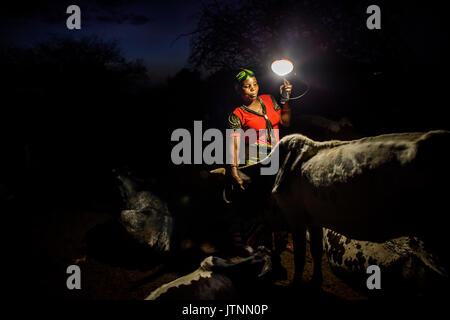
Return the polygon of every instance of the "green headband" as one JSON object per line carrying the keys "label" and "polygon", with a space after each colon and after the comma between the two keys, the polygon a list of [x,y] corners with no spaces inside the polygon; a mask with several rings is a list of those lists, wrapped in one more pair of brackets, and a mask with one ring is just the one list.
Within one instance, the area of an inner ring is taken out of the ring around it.
{"label": "green headband", "polygon": [[235,80],[240,84],[247,79],[255,76],[254,72],[250,71],[252,70],[245,69],[241,69],[241,71],[235,76]]}

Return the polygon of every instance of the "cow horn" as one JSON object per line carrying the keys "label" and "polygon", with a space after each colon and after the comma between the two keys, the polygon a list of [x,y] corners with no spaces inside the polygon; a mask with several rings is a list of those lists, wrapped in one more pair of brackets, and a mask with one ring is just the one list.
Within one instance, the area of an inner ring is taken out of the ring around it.
{"label": "cow horn", "polygon": [[218,168],[210,171],[210,174],[219,175],[225,175],[226,173],[226,168],[222,167],[220,168]]}

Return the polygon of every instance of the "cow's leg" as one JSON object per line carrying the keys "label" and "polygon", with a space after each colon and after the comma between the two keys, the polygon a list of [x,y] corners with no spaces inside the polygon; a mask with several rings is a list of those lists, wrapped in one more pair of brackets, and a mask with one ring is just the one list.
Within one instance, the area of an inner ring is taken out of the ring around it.
{"label": "cow's leg", "polygon": [[283,232],[271,232],[272,240],[272,266],[275,279],[282,280],[287,280],[287,270],[282,266],[281,261],[281,256],[282,252],[286,249],[287,241],[287,233]]}
{"label": "cow's leg", "polygon": [[295,267],[294,272],[294,277],[293,284],[298,286],[301,282],[305,264],[306,244],[306,227],[304,228],[297,228],[295,232],[292,234],[293,238],[294,252],[294,263]]}
{"label": "cow's leg", "polygon": [[312,283],[314,286],[321,287],[323,279],[322,270],[322,266],[323,244],[323,231],[322,227],[313,227],[311,226],[308,228],[310,236],[310,247],[311,253],[313,260],[313,274]]}

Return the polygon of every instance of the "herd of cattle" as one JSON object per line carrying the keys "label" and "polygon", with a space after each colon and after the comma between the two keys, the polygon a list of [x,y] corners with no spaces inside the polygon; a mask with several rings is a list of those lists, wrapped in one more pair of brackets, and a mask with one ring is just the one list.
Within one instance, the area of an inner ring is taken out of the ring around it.
{"label": "herd of cattle", "polygon": [[[276,207],[280,217],[290,228],[294,240],[295,284],[301,279],[305,260],[305,250],[308,232],[314,267],[313,283],[321,286],[321,258],[324,250],[334,274],[364,290],[368,276],[366,270],[371,264],[380,267],[383,283],[382,290],[389,291],[400,287],[412,294],[432,294],[448,284],[448,261],[445,219],[448,209],[445,186],[450,180],[450,172],[443,151],[450,148],[450,132],[440,130],[423,133],[410,133],[388,134],[348,141],[334,141],[318,142],[299,134],[283,137],[269,157],[279,156],[280,168],[275,176],[261,176],[260,171],[267,161],[241,168],[239,173],[246,182],[257,186],[262,195],[266,193]],[[209,257],[202,262],[198,270],[161,287],[150,294],[147,299],[182,298],[189,292],[189,298],[212,299],[238,296],[252,282],[252,286],[266,278],[260,274],[270,272],[270,255],[265,248],[258,248],[253,255],[240,262],[232,262],[216,257]],[[172,218],[163,203],[149,192],[135,192],[127,179],[121,175],[123,193],[129,207],[121,214],[121,221],[128,231],[140,242],[144,242],[161,251],[169,251],[172,228]],[[224,172],[217,169],[214,173]]]}

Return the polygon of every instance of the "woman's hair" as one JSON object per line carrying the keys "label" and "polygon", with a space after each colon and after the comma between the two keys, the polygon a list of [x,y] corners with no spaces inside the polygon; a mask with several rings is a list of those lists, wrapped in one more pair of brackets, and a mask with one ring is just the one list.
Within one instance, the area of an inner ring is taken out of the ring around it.
{"label": "woman's hair", "polygon": [[239,85],[247,79],[255,76],[254,72],[248,69],[241,68],[241,70],[235,77],[235,81],[237,85]]}

